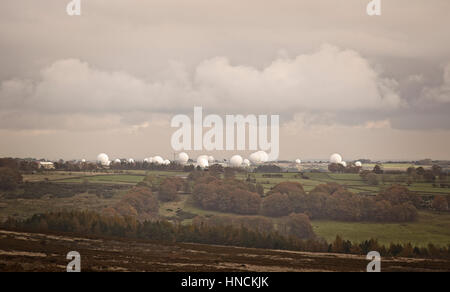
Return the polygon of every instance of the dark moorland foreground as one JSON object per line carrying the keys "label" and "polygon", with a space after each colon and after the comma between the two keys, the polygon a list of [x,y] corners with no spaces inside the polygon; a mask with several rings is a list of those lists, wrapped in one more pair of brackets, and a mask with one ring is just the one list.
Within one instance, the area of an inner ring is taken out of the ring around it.
{"label": "dark moorland foreground", "polygon": [[[0,230],[0,272],[23,272],[27,271],[40,272],[65,272],[68,261],[65,256],[71,251],[78,251],[81,255],[81,270],[87,272],[216,272],[311,272],[318,271],[341,272],[364,272],[369,261],[362,256],[325,253],[315,253],[297,252],[192,244],[182,244],[160,243],[120,239],[82,238],[78,236],[15,232]],[[450,272],[450,260],[444,260],[393,258],[382,258],[382,272]]]}

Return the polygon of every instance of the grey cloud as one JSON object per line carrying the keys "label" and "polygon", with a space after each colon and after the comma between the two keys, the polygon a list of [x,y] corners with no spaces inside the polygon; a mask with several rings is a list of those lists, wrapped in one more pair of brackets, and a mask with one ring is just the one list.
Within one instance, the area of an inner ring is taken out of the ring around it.
{"label": "grey cloud", "polygon": [[393,110],[402,106],[402,101],[397,93],[398,84],[395,80],[384,78],[378,75],[366,59],[353,50],[343,50],[331,45],[324,45],[316,51],[309,54],[300,55],[293,59],[278,58],[261,70],[250,66],[234,65],[226,58],[222,57],[205,60],[195,67],[191,78],[184,66],[172,66],[171,74],[161,81],[145,81],[125,72],[112,72],[94,68],[87,63],[74,59],[60,60],[41,70],[39,80],[35,82],[15,79],[2,82],[0,90],[0,103],[3,111],[12,111],[25,110],[43,114],[57,115],[68,114],[111,114],[122,115],[132,112],[139,112],[148,114],[169,112],[173,114],[192,111],[193,106],[197,105],[218,113],[266,113],[266,109],[282,115],[288,115],[299,112],[327,113],[369,111],[381,112]]}

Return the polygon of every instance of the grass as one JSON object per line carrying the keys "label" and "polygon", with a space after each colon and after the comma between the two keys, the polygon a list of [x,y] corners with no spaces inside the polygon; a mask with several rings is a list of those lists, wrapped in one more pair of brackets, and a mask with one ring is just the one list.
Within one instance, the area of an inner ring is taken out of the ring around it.
{"label": "grass", "polygon": [[333,241],[338,234],[345,239],[355,242],[360,242],[372,238],[378,239],[381,244],[400,243],[411,243],[418,246],[425,246],[429,243],[442,246],[447,246],[450,242],[450,214],[440,214],[435,212],[425,211],[421,211],[417,222],[407,223],[352,223],[331,221],[313,220],[312,223],[315,233],[319,236],[324,238],[328,241]]}
{"label": "grass", "polygon": [[[421,211],[418,222],[408,223],[394,223],[390,224],[378,223],[354,223],[318,220],[313,220],[312,224],[317,235],[331,241],[338,235],[351,241],[358,242],[372,238],[378,239],[380,243],[387,244],[394,242],[406,243],[410,242],[416,245],[424,246],[431,242],[437,245],[445,245],[450,244],[450,214],[443,214]],[[9,216],[25,218],[37,213],[61,210],[97,210],[114,205],[124,194],[119,191],[112,199],[105,199],[89,194],[80,194],[72,198],[56,199],[22,200],[0,200],[0,220],[5,219]],[[377,194],[381,190],[394,183],[405,185],[403,175],[389,175],[393,182],[381,183],[377,186],[369,186],[356,174],[305,173],[309,179],[300,178],[297,173],[283,173],[283,178],[267,178],[260,174],[250,174],[259,183],[263,184],[266,192],[279,183],[285,181],[293,181],[300,182],[307,192],[313,189],[317,185],[329,182],[335,182],[344,186],[349,190],[356,193],[368,193]],[[135,170],[119,174],[109,173],[105,174],[89,173],[50,172],[42,174],[29,175],[24,178],[28,181],[38,181],[47,180],[63,183],[80,183],[86,180],[90,183],[107,184],[127,184],[131,186],[142,181],[147,173],[159,176],[185,176],[189,174],[182,172],[156,171],[147,171]],[[227,216],[237,216],[232,214],[203,210],[193,205],[189,195],[181,195],[179,202],[161,203],[160,210],[160,215],[164,217],[175,217],[178,210],[204,216],[214,215]],[[450,195],[450,189],[444,189],[433,187],[431,183],[420,182],[409,186],[409,190],[422,194],[439,194]],[[246,179],[245,175],[239,174],[238,179]],[[399,169],[406,169],[405,165],[397,165]],[[192,220],[183,220],[184,225]]]}
{"label": "grass", "polygon": [[57,181],[63,183],[81,183],[86,180],[90,183],[97,183],[120,184],[136,184],[142,181],[145,177],[143,175],[113,174],[108,175],[102,175],[90,176],[78,178],[70,178]]}
{"label": "grass", "polygon": [[[263,174],[251,174],[252,178],[255,178],[257,183],[262,183],[267,193],[274,185],[286,181],[293,181],[301,183],[304,187],[305,191],[309,192],[318,185],[333,182],[345,186],[350,191],[357,193],[369,193],[374,195],[386,188],[394,184],[402,185],[419,194],[442,195],[450,195],[450,188],[442,188],[436,187],[431,183],[419,182],[413,183],[410,187],[405,184],[406,179],[404,174],[394,175],[387,175],[388,181],[383,182],[380,175],[380,183],[376,186],[371,186],[364,182],[358,174],[343,174],[321,173],[304,173],[309,179],[300,178],[296,173],[283,173],[283,178],[269,178],[263,177]],[[241,175],[237,178],[244,179],[247,178]]]}
{"label": "grass", "polygon": [[[338,234],[345,239],[354,242],[361,242],[373,238],[377,239],[380,243],[388,245],[392,242],[397,243],[411,243],[418,246],[425,246],[431,243],[441,246],[447,246],[450,242],[450,214],[427,211],[420,211],[419,219],[417,222],[405,223],[378,223],[356,222],[343,222],[323,220],[312,220],[312,225],[316,234],[320,237],[324,238],[329,242],[333,241]],[[167,217],[175,216],[176,211],[180,209],[187,212],[202,216],[228,216],[233,217],[238,215],[214,211],[204,210],[195,206],[192,202],[191,197],[187,195],[182,197],[179,201],[171,203],[163,203],[160,208],[160,215]],[[192,220],[184,220],[182,224],[188,224]],[[276,223],[278,218],[271,218]]]}
{"label": "grass", "polygon": [[17,219],[26,219],[36,214],[62,211],[79,210],[100,211],[105,208],[113,206],[118,203],[127,191],[117,191],[112,198],[107,199],[101,198],[94,194],[82,193],[69,198],[54,198],[44,197],[40,199],[2,199],[0,205],[0,221],[3,221],[10,217]]}

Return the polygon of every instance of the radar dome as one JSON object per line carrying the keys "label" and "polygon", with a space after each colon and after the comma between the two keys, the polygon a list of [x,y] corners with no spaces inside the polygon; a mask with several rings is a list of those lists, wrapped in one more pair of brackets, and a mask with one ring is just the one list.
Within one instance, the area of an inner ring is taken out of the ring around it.
{"label": "radar dome", "polygon": [[296,159],[295,162],[297,164],[301,164],[301,160],[300,159]]}
{"label": "radar dome", "polygon": [[334,163],[339,164],[342,162],[342,156],[336,153],[336,154],[331,155],[330,159],[330,163]]}
{"label": "radar dome", "polygon": [[109,164],[109,158],[107,154],[103,153],[102,153],[97,156],[97,162],[104,166],[108,166]]}
{"label": "radar dome", "polygon": [[181,164],[185,164],[189,161],[189,157],[187,153],[183,152],[181,153],[179,153],[178,156],[178,160]]}
{"label": "radar dome", "polygon": [[263,151],[257,151],[259,152],[252,153],[250,156],[250,161],[255,164],[258,164],[263,163],[268,161],[268,157],[269,158],[267,153]]}
{"label": "radar dome", "polygon": [[356,161],[358,162],[355,162],[355,166],[360,167],[362,167],[362,163],[360,161]]}
{"label": "radar dome", "polygon": [[209,167],[208,156],[204,155],[197,157],[197,165],[201,167],[201,168],[205,168]]}
{"label": "radar dome", "polygon": [[239,155],[237,155],[233,156],[230,160],[230,162],[231,166],[235,167],[239,167],[241,166],[243,162],[243,158]]}
{"label": "radar dome", "polygon": [[246,167],[249,167],[251,163],[250,162],[248,159],[244,159],[243,161],[243,165]]}
{"label": "radar dome", "polygon": [[153,163],[160,165],[164,164],[164,159],[160,156],[156,156],[154,157],[153,158]]}

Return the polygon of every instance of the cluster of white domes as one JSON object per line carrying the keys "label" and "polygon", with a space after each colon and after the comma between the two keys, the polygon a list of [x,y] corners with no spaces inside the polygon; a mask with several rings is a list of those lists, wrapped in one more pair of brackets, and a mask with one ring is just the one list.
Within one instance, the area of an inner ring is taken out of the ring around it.
{"label": "cluster of white domes", "polygon": [[250,161],[255,164],[258,164],[267,162],[269,158],[268,154],[264,151],[257,151],[259,152],[252,153],[249,158],[250,158]]}
{"label": "cluster of white domes", "polygon": [[360,167],[362,167],[362,163],[360,161],[356,161],[358,162],[355,162],[355,166]]}
{"label": "cluster of white domes", "polygon": [[146,158],[143,160],[145,163],[161,165],[169,165],[171,162],[168,160],[166,160],[160,156],[154,156],[156,157],[152,157]]}

